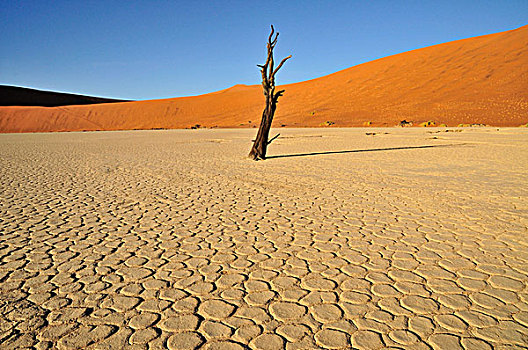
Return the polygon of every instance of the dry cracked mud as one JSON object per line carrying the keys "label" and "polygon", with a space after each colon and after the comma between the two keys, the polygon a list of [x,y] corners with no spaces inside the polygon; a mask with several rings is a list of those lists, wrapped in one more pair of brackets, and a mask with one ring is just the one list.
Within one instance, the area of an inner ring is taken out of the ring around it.
{"label": "dry cracked mud", "polygon": [[2,349],[162,349],[523,349],[528,345],[528,211],[526,181],[528,173],[528,129],[468,128],[456,133],[438,133],[434,140],[425,129],[387,129],[374,136],[365,136],[365,129],[280,129],[282,135],[270,147],[270,160],[256,163],[245,159],[255,130],[183,130],[0,135],[0,342]]}

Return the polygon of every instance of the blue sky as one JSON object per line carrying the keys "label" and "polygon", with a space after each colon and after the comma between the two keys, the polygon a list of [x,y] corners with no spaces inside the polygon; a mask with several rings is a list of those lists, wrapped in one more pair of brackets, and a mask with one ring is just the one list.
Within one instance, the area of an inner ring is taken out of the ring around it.
{"label": "blue sky", "polygon": [[414,49],[454,40],[513,29],[528,24],[528,0],[430,1],[308,1],[198,1],[132,1],[43,1],[0,0],[0,84],[118,98],[146,99],[196,95],[224,89],[235,84],[259,84],[260,75],[256,64],[264,63],[269,25],[273,23],[280,34],[275,59],[294,54],[276,77],[279,84],[303,81],[332,73],[374,59]]}

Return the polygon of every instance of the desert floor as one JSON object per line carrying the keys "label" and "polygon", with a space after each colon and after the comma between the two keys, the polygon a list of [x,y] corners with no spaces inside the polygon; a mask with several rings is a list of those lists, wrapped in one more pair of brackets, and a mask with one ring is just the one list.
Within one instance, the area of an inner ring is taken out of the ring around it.
{"label": "desert floor", "polygon": [[328,129],[280,129],[281,137],[270,144],[270,159],[259,163],[245,159],[256,130],[178,130],[0,135],[0,341],[3,349],[21,348],[146,349],[164,348],[249,349],[390,348],[421,349],[514,349],[528,346],[528,208],[526,179],[528,174],[528,129],[464,128],[456,133],[434,128]]}

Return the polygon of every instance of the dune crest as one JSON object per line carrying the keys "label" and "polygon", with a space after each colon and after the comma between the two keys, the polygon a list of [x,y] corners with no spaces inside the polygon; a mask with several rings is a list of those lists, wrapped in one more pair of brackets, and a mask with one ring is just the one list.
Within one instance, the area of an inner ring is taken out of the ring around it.
{"label": "dune crest", "polygon": [[[331,124],[335,126],[359,126],[367,124],[375,126],[392,126],[405,119],[416,124],[430,120],[438,124],[457,125],[461,123],[475,123],[499,126],[516,126],[528,123],[528,25],[514,30],[440,44],[387,57],[356,66],[313,80],[280,86],[287,91],[280,102],[274,122],[274,126],[311,127]],[[236,85],[222,91],[191,97],[92,105],[52,107],[0,107],[0,132],[25,132],[178,128],[187,128],[197,124],[207,127],[250,127],[258,125],[264,103],[260,85]]]}

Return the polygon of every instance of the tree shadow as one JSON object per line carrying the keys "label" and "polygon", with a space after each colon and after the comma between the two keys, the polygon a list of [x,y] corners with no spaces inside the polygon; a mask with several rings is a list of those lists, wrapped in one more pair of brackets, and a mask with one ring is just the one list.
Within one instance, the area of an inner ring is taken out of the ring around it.
{"label": "tree shadow", "polygon": [[413,146],[397,147],[383,148],[369,149],[349,150],[335,151],[317,152],[307,153],[291,154],[283,155],[267,156],[266,159],[286,158],[291,157],[299,157],[321,155],[335,154],[354,153],[366,152],[387,151],[400,150],[417,149],[421,149],[443,147],[447,147],[462,146],[467,144],[465,142],[460,144],[435,145]]}

